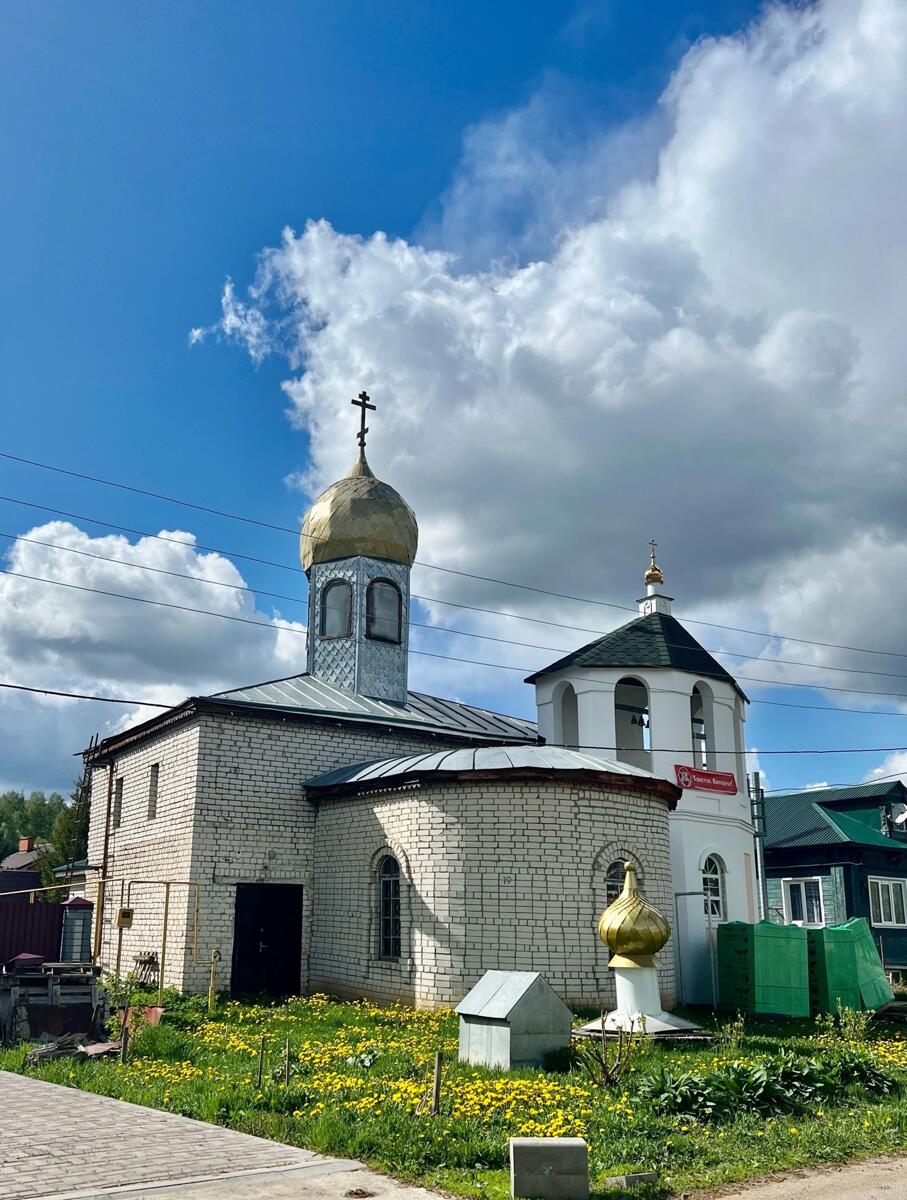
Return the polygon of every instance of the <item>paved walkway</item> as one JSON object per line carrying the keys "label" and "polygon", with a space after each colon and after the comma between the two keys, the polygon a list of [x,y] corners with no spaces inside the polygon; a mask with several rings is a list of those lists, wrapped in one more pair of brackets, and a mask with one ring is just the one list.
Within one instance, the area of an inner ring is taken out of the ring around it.
{"label": "paved walkway", "polygon": [[907,1158],[885,1157],[848,1165],[798,1172],[787,1177],[754,1185],[740,1185],[739,1189],[729,1189],[721,1194],[729,1200],[905,1200],[907,1196]]}
{"label": "paved walkway", "polygon": [[[0,1072],[0,1199],[5,1200],[83,1200],[114,1195],[119,1200],[419,1200],[441,1200],[424,1189],[407,1186],[371,1171],[356,1161],[331,1158],[171,1114],[102,1097],[23,1076]],[[907,1158],[882,1158],[838,1168],[830,1168],[721,1192],[733,1200],[907,1200]]]}
{"label": "paved walkway", "polygon": [[0,1072],[0,1197],[4,1200],[79,1200],[112,1195],[124,1200],[175,1200],[176,1196],[194,1200],[245,1198],[339,1200],[349,1193],[391,1200],[433,1200],[425,1189],[410,1188],[370,1171],[357,1161],[330,1158],[198,1121],[10,1073]]}

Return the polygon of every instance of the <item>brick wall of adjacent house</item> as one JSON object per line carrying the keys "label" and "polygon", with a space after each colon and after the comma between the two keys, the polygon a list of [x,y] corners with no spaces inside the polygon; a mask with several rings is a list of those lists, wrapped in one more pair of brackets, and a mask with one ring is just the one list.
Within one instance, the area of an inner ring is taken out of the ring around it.
{"label": "brick wall of adjacent house", "polygon": [[[314,929],[311,948],[309,982],[313,990],[428,1006],[456,1003],[487,969],[539,969],[559,994],[574,1005],[612,1006],[614,991],[606,952],[596,936],[596,922],[605,905],[605,871],[617,858],[637,861],[646,898],[669,915],[672,904],[667,802],[653,796],[552,782],[504,782],[477,779],[470,783],[439,783],[322,801],[315,826]],[[401,958],[395,962],[379,958],[378,871],[385,855],[393,854],[401,865]],[[660,982],[665,1005],[674,1003],[674,970],[670,942],[660,957]]]}

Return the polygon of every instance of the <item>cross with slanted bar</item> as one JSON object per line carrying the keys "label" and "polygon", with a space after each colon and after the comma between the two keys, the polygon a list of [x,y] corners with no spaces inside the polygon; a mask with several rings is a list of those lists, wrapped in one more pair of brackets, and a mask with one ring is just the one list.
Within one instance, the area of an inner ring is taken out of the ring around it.
{"label": "cross with slanted bar", "polygon": [[366,410],[376,411],[376,405],[369,402],[370,398],[367,393],[363,390],[359,395],[357,399],[352,399],[351,404],[360,408],[361,412],[360,427],[358,434],[358,441],[361,451],[364,452],[368,428],[365,423],[366,419]]}

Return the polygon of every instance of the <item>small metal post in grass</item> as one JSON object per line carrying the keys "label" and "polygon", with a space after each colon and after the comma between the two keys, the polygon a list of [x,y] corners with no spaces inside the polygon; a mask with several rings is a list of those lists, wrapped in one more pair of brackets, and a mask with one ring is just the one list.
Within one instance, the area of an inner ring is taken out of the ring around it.
{"label": "small metal post in grass", "polygon": [[439,1115],[440,1111],[442,1053],[439,1051],[435,1053],[432,1095],[431,1114],[435,1116]]}
{"label": "small metal post in grass", "polygon": [[120,1062],[124,1064],[128,1061],[128,1050],[130,1033],[128,1023],[124,1020],[121,1032],[121,1043],[119,1055]]}
{"label": "small metal post in grass", "polygon": [[284,1083],[286,1088],[289,1088],[290,1076],[290,1044],[288,1036],[285,1041],[284,1068]]}
{"label": "small metal post in grass", "polygon": [[257,1088],[260,1089],[262,1085],[265,1049],[265,1036],[263,1033],[260,1038],[257,1077]]}

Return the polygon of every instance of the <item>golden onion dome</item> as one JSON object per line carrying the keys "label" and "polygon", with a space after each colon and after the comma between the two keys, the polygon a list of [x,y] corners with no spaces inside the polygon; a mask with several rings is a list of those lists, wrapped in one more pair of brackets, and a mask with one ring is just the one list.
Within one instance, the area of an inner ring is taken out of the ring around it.
{"label": "golden onion dome", "polygon": [[611,951],[610,967],[654,967],[654,956],[668,941],[671,931],[668,921],[659,910],[645,900],[639,890],[635,866],[631,861],[625,864],[625,878],[622,893],[602,914],[598,923],[598,935]]}
{"label": "golden onion dome", "polygon": [[328,487],[313,503],[304,518],[300,539],[300,558],[306,573],[315,564],[349,557],[364,556],[412,565],[417,551],[418,527],[413,511],[394,488],[374,477],[363,452],[346,476]]}
{"label": "golden onion dome", "polygon": [[655,544],[652,542],[651,558],[650,563],[644,574],[644,582],[647,584],[663,584],[664,580],[664,574],[662,570],[658,565],[656,561]]}

